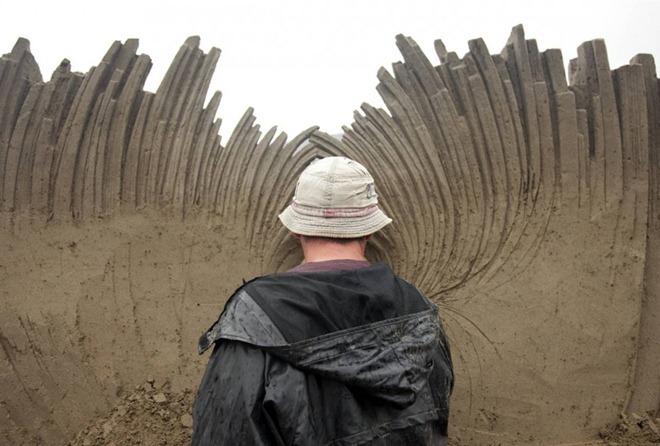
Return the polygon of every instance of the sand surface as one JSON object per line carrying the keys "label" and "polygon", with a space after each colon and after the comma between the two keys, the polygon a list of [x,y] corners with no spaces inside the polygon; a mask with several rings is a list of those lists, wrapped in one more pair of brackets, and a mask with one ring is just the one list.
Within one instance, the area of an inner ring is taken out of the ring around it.
{"label": "sand surface", "polygon": [[[152,60],[138,51],[137,39],[113,43],[98,65],[86,73],[73,73],[65,60],[46,83],[24,38],[0,62],[0,443],[62,445],[78,435],[78,441],[152,441],[161,429],[181,429],[167,441],[184,441],[189,428],[181,424],[207,358],[195,355],[198,336],[214,321],[234,289],[253,276],[286,269],[300,260],[301,252],[275,216],[291,201],[297,176],[314,157],[340,153],[362,162],[375,177],[380,204],[395,222],[369,241],[368,258],[390,262],[395,271],[437,302],[451,342],[457,377],[451,408],[454,439],[468,445],[555,445],[597,440],[601,431],[620,422],[620,413],[657,414],[660,404],[660,181],[660,97],[655,62],[650,55],[637,55],[625,67],[610,68],[604,41],[598,39],[580,44],[576,60],[564,61],[559,50],[543,50],[516,25],[501,52],[491,51],[481,39],[472,40],[463,59],[436,40],[434,57],[423,53],[412,37],[396,35],[401,61],[375,72],[383,105],[362,104],[340,140],[311,127],[292,137],[276,129],[262,130],[250,108],[227,139],[220,137],[219,92],[204,103],[220,50],[202,51],[199,37],[186,38],[156,93],[142,90]],[[153,398],[160,393],[178,406],[163,408]],[[139,389],[152,376],[157,389]],[[615,429],[606,441],[619,441]]]}
{"label": "sand surface", "polygon": [[[173,393],[167,381],[160,383],[149,377],[143,384],[137,386],[120,399],[117,405],[108,414],[91,421],[89,425],[79,432],[68,446],[132,446],[139,445],[182,446],[190,444],[192,419],[191,406],[194,395],[189,389]],[[602,429],[598,435],[599,439],[594,441],[556,445],[553,446],[648,446],[660,443],[660,418],[643,417],[636,415],[626,416],[614,425]],[[450,440],[450,446],[465,446],[470,445],[453,436]]]}

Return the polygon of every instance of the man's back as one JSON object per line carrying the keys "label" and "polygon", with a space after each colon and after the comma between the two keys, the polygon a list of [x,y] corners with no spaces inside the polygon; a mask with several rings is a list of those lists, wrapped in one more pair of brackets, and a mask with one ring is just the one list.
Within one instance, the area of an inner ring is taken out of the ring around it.
{"label": "man's back", "polygon": [[449,350],[435,307],[414,286],[395,276],[387,264],[378,263],[366,267],[330,271],[281,273],[261,277],[247,283],[234,293],[219,319],[200,340],[200,352],[216,344],[202,381],[195,406],[193,445],[242,444],[266,445],[444,444],[447,435],[448,401],[454,381]]}

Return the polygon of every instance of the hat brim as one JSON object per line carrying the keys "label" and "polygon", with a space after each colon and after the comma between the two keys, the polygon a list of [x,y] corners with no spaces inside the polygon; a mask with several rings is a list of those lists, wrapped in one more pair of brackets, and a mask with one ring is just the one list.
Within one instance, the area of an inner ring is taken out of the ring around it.
{"label": "hat brim", "polygon": [[374,212],[366,216],[354,217],[329,217],[313,216],[302,214],[289,205],[278,217],[284,226],[292,232],[298,234],[312,236],[338,238],[355,238],[365,236],[376,232],[393,221],[382,210],[378,209]]}

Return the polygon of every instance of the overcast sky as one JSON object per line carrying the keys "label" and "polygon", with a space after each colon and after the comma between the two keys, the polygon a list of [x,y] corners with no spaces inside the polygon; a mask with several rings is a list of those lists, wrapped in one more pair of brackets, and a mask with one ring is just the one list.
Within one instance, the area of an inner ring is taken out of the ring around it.
{"label": "overcast sky", "polygon": [[18,36],[27,37],[46,80],[63,57],[69,58],[75,71],[86,71],[98,62],[112,41],[135,37],[140,39],[140,52],[151,56],[154,63],[145,88],[155,91],[174,55],[187,36],[199,34],[203,51],[216,46],[223,51],[210,89],[224,92],[219,114],[224,119],[220,134],[226,139],[246,107],[253,106],[259,123],[264,127],[275,125],[292,135],[311,125],[317,124],[330,133],[337,133],[343,124],[351,124],[353,111],[364,101],[381,106],[375,89],[377,69],[401,59],[393,40],[397,33],[412,36],[435,64],[433,41],[440,37],[449,49],[464,55],[470,38],[483,37],[493,54],[500,51],[514,25],[524,23],[527,38],[536,38],[540,49],[562,48],[565,62],[575,56],[577,46],[584,41],[599,37],[606,38],[612,68],[626,63],[635,53],[646,52],[660,58],[660,0],[540,1],[421,1],[409,0],[349,1],[277,0],[207,1],[181,0],[150,1],[126,0],[93,1],[34,1],[4,0],[2,4],[1,53],[8,52]]}

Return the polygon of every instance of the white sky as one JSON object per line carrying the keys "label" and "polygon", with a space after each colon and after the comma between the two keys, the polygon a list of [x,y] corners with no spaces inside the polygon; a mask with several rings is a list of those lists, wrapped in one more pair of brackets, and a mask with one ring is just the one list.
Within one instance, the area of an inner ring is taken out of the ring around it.
{"label": "white sky", "polygon": [[513,25],[524,23],[527,38],[536,38],[540,49],[562,48],[565,63],[575,56],[577,46],[584,41],[599,37],[606,38],[612,68],[625,64],[635,53],[646,52],[660,58],[660,0],[540,1],[447,1],[387,0],[371,1],[347,0],[317,1],[312,0],[172,1],[109,0],[105,2],[60,0],[36,1],[2,0],[1,53],[8,52],[18,36],[27,37],[46,80],[63,57],[69,58],[75,71],[85,71],[99,62],[112,41],[135,37],[140,39],[139,52],[151,55],[153,66],[145,88],[155,90],[176,52],[187,36],[199,34],[203,51],[217,46],[223,51],[210,89],[224,92],[219,114],[224,120],[220,131],[225,141],[246,107],[253,106],[259,123],[265,128],[275,125],[292,136],[310,125],[319,124],[324,131],[336,134],[342,125],[352,123],[352,112],[364,101],[379,106],[381,102],[375,90],[377,68],[401,59],[393,39],[397,33],[403,33],[414,38],[434,63],[433,40],[440,38],[461,56],[466,52],[468,38],[483,37],[492,53],[500,52]]}

